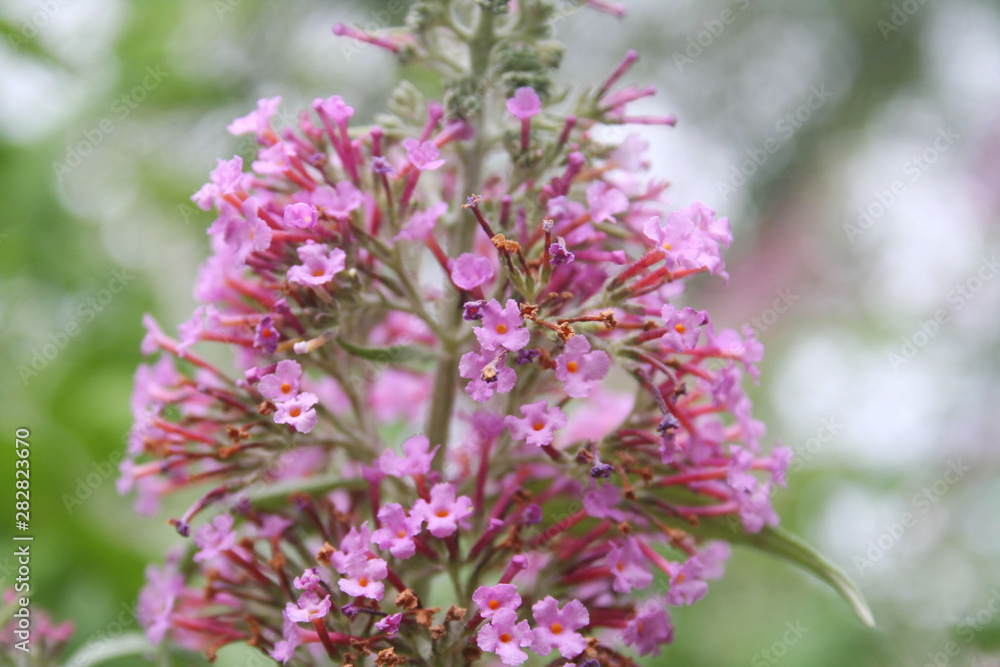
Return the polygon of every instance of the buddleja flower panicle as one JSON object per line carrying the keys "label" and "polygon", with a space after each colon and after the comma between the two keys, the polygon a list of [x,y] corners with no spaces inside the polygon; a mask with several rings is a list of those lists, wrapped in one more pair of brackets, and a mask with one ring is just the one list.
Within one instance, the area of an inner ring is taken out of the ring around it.
{"label": "buddleja flower panicle", "polygon": [[[188,541],[150,574],[138,608],[149,638],[212,654],[227,643],[247,642],[284,663],[468,664],[492,657],[513,666],[534,657],[627,665],[626,649],[653,654],[674,637],[669,609],[700,601],[729,554],[725,544],[699,541],[690,532],[698,523],[731,517],[752,533],[777,522],[768,497],[784,481],[789,451],[760,452],[764,430],[741,386],[745,372],[756,379],[763,350],[750,331],[719,330],[707,311],[679,305],[686,281],[703,273],[728,279],[721,249],[732,242],[728,221],[702,203],[668,208],[663,183],[646,180],[645,142],[633,134],[613,148],[593,138],[599,127],[632,123],[672,126],[676,119],[629,116],[628,106],[654,90],[619,84],[638,56],[632,51],[602,84],[567,103],[548,79],[558,62],[537,23],[543,3],[527,1],[496,14],[473,2],[449,18],[423,8],[405,29],[374,35],[339,25],[334,32],[438,69],[446,78],[446,102],[427,101],[412,84],[399,87],[379,125],[362,125],[341,95],[315,100],[294,127],[275,132],[271,122],[281,98],[267,98],[228,128],[259,143],[256,160],[221,160],[192,200],[218,216],[208,229],[213,253],[201,269],[194,292],[202,304],[172,337],[147,316],[143,353],[159,357],[137,370],[132,406],[136,423],[119,484],[142,512],[155,512],[162,497],[200,487],[201,497],[171,522]],[[534,85],[469,87],[461,82],[518,64],[503,81]],[[219,367],[199,351],[215,343],[235,349],[234,370]],[[477,102],[457,112],[453,100],[471,95]]]}

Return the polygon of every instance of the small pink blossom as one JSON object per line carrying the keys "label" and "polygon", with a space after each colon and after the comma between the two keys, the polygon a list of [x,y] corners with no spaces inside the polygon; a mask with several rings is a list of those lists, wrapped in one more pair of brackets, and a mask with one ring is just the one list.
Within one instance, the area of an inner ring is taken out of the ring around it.
{"label": "small pink blossom", "polygon": [[297,604],[287,603],[285,611],[285,615],[288,620],[297,623],[312,623],[313,620],[321,619],[329,613],[331,608],[331,599],[328,594],[321,600],[316,594],[311,591],[306,591],[300,597]]}
{"label": "small pink blossom", "polygon": [[425,171],[436,170],[444,164],[445,160],[439,158],[440,151],[437,145],[432,141],[425,141],[422,143],[412,138],[408,138],[403,141],[403,145],[407,152],[410,162],[420,171]]}
{"label": "small pink blossom", "polygon": [[590,620],[588,611],[580,601],[575,599],[570,600],[560,611],[557,598],[547,596],[532,606],[532,613],[537,626],[534,630],[534,640],[531,648],[542,657],[556,647],[564,658],[571,659],[582,653],[587,645],[584,636],[576,631],[588,625]]}
{"label": "small pink blossom", "polygon": [[346,265],[346,253],[339,248],[329,249],[327,245],[310,242],[297,248],[298,256],[303,263],[292,267],[288,269],[287,276],[289,282],[310,286],[321,286],[332,280],[334,275],[343,270]]}
{"label": "small pink blossom", "polygon": [[313,190],[311,194],[311,202],[317,209],[325,214],[340,220],[350,219],[351,212],[362,206],[363,199],[360,191],[349,181],[341,181],[333,187],[324,185]]}
{"label": "small pink blossom", "polygon": [[407,516],[405,511],[399,503],[389,503],[379,509],[378,518],[382,526],[372,534],[372,541],[381,549],[388,549],[393,557],[405,560],[413,556],[416,551],[413,537],[420,533],[422,525],[421,517],[414,516]]}
{"label": "small pink blossom", "polygon": [[402,239],[413,240],[424,240],[431,236],[440,217],[446,212],[448,207],[446,203],[442,202],[438,202],[424,210],[414,213],[405,227],[394,236],[393,240],[397,241]]}
{"label": "small pink blossom", "polygon": [[280,404],[274,416],[274,422],[278,424],[287,424],[295,428],[299,433],[309,433],[316,425],[318,418],[314,407],[318,401],[317,395],[304,391],[293,399]]}
{"label": "small pink blossom", "polygon": [[629,207],[629,202],[627,198],[622,192],[602,181],[597,181],[588,187],[586,195],[592,222],[596,224],[607,221],[615,223],[615,215],[627,211]]}
{"label": "small pink blossom", "polygon": [[670,581],[670,588],[667,592],[665,597],[667,604],[676,606],[693,604],[707,595],[708,587],[702,576],[703,566],[698,556],[692,556],[682,564],[676,563],[670,563],[671,574]]}
{"label": "small pink blossom", "polygon": [[244,116],[235,119],[226,129],[235,136],[254,133],[260,142],[272,131],[270,125],[272,117],[274,116],[281,101],[281,95],[271,98],[263,98],[259,99],[255,110]]}
{"label": "small pink blossom", "polygon": [[318,211],[314,205],[302,202],[287,205],[284,211],[283,220],[285,226],[298,229],[306,229],[315,227],[319,218]]}
{"label": "small pink blossom", "polygon": [[538,114],[541,110],[541,101],[534,89],[528,86],[524,86],[517,89],[513,97],[509,98],[506,102],[506,109],[517,118],[521,120],[525,120]]}
{"label": "small pink blossom", "polygon": [[342,592],[355,597],[364,597],[376,600],[381,600],[385,591],[385,584],[381,581],[388,576],[387,563],[381,558],[369,558],[361,554],[355,554],[348,559],[346,577],[338,579],[338,586]]}
{"label": "small pink blossom", "polygon": [[464,253],[454,260],[450,270],[451,279],[460,289],[471,290],[486,282],[494,276],[494,267],[488,258],[475,255],[471,253]]}
{"label": "small pink blossom", "polygon": [[635,617],[630,620],[623,633],[623,638],[626,645],[635,647],[640,655],[659,655],[661,651],[660,646],[673,641],[673,626],[668,612],[658,605],[648,605],[637,613]]}
{"label": "small pink blossom", "polygon": [[607,564],[614,578],[613,590],[620,593],[631,593],[633,588],[641,589],[650,585],[653,580],[653,575],[646,566],[647,559],[635,543],[634,538],[627,538],[622,546],[613,546],[607,555]]}
{"label": "small pink blossom", "polygon": [[415,435],[406,440],[402,446],[404,456],[400,457],[393,449],[387,449],[381,454],[378,460],[379,469],[385,474],[400,477],[415,475],[425,475],[430,471],[433,459],[440,446],[431,449],[429,439],[424,435]]}
{"label": "small pink blossom", "polygon": [[528,621],[517,621],[516,613],[509,609],[504,608],[497,611],[490,623],[483,626],[477,636],[477,645],[484,651],[497,654],[505,665],[515,666],[524,663],[529,657],[523,648],[531,646],[534,640],[533,634]]}
{"label": "small pink blossom", "polygon": [[394,637],[398,632],[402,618],[402,613],[394,613],[386,616],[374,624],[376,628],[388,637]]}
{"label": "small pink blossom", "polygon": [[486,304],[483,313],[482,326],[474,329],[476,336],[484,350],[495,350],[502,347],[510,351],[518,351],[529,343],[530,331],[522,326],[524,322],[517,302],[512,299],[508,300],[502,309],[497,299],[493,299]]}
{"label": "small pink blossom", "polygon": [[489,400],[495,392],[504,394],[512,390],[516,382],[517,376],[515,371],[505,365],[501,365],[492,369],[495,373],[495,377],[491,382],[482,378],[483,370],[494,365],[496,355],[491,351],[483,351],[482,353],[470,352],[460,357],[459,370],[461,377],[471,380],[466,386],[467,393],[474,401],[481,402]]}
{"label": "small pink blossom", "polygon": [[281,360],[277,365],[274,373],[263,376],[258,383],[258,389],[263,396],[276,404],[282,403],[292,400],[298,395],[302,376],[302,369],[299,363],[293,360]]}
{"label": "small pink blossom", "polygon": [[566,342],[563,353],[556,358],[556,378],[563,382],[567,395],[576,398],[585,398],[589,395],[593,387],[607,375],[610,367],[610,359],[607,353],[601,350],[591,351],[591,345],[589,339],[583,335],[575,335]]}
{"label": "small pink blossom", "polygon": [[441,538],[447,537],[455,533],[459,527],[467,528],[467,519],[473,510],[472,502],[467,496],[456,496],[455,486],[449,483],[441,483],[434,486],[430,491],[431,500],[418,499],[413,506],[411,516],[419,517],[426,522],[429,532],[436,537]]}
{"label": "small pink blossom", "polygon": [[193,557],[194,562],[208,561],[219,557],[236,546],[236,534],[233,528],[235,519],[227,513],[215,517],[212,521],[198,528],[193,538],[198,550]]}
{"label": "small pink blossom", "polygon": [[668,304],[662,307],[662,318],[668,331],[661,339],[666,347],[677,352],[686,352],[696,347],[701,331],[701,327],[708,322],[708,315],[706,311],[697,311],[687,306],[678,312],[672,305]]}
{"label": "small pink blossom", "polygon": [[504,423],[510,430],[513,440],[524,440],[526,444],[541,447],[552,443],[554,431],[565,427],[567,423],[566,416],[558,406],[548,407],[545,399],[538,402],[522,405],[520,409],[523,417],[519,418],[512,415],[505,417]]}
{"label": "small pink blossom", "polygon": [[514,584],[498,584],[493,586],[481,586],[473,593],[472,598],[479,608],[479,612],[482,617],[488,619],[492,617],[499,611],[503,609],[514,611],[521,605],[522,600]]}

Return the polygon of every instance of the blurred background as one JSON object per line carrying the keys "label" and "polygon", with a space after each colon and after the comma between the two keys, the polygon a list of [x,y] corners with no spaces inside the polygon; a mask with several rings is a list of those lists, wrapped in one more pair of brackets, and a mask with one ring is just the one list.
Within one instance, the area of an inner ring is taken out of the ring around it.
{"label": "blurred background", "polygon": [[[775,498],[784,525],[819,547],[855,579],[873,606],[879,628],[866,631],[830,590],[792,567],[737,549],[728,572],[702,604],[676,612],[676,643],[652,665],[1000,665],[1000,344],[1000,233],[1000,5],[960,0],[698,0],[629,0],[625,21],[587,10],[560,21],[557,36],[569,46],[563,70],[570,84],[603,79],[630,47],[643,56],[627,81],[658,86],[660,94],[646,106],[650,114],[677,113],[677,128],[640,128],[659,176],[671,179],[674,202],[701,200],[731,219],[737,239],[727,257],[732,278],[728,287],[702,282],[691,299],[723,325],[752,325],[767,349],[761,385],[752,392],[771,439],[796,450],[789,486]],[[189,317],[196,266],[207,254],[208,216],[188,201],[219,158],[251,150],[223,129],[263,96],[283,95],[282,112],[294,113],[316,97],[340,93],[370,119],[395,83],[396,66],[376,48],[348,56],[329,29],[337,21],[373,28],[403,21],[377,0],[268,3],[252,0],[0,0],[0,366],[1,431],[8,443],[19,426],[32,431],[33,604],[76,622],[75,647],[137,628],[131,608],[146,565],[178,537],[160,521],[137,518],[113,482],[130,421],[128,400],[146,311],[169,327]],[[14,559],[6,548],[0,558],[2,589],[12,585]],[[4,493],[0,539],[9,545],[11,499]],[[244,664],[238,650],[226,649],[218,664]],[[0,458],[12,470],[12,447],[4,446]],[[608,129],[604,140],[620,142],[626,134]]]}

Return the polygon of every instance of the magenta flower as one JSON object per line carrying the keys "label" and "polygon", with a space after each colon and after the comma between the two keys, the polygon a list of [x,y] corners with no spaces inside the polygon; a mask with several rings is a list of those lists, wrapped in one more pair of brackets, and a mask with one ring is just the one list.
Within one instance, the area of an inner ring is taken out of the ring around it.
{"label": "magenta flower", "polygon": [[334,275],[343,270],[346,265],[346,253],[339,248],[329,250],[326,244],[309,243],[298,248],[298,255],[303,264],[288,268],[287,277],[289,282],[310,286],[321,286],[332,280]]}
{"label": "magenta flower", "polygon": [[407,516],[405,511],[399,503],[389,503],[379,509],[378,518],[383,526],[372,533],[372,540],[380,549],[389,550],[393,557],[404,560],[413,556],[416,551],[413,537],[421,532],[422,520],[419,516]]}
{"label": "magenta flower", "polygon": [[522,405],[520,409],[523,418],[517,418],[512,415],[505,417],[504,423],[510,430],[513,440],[523,440],[529,445],[541,447],[552,443],[554,431],[565,427],[567,423],[567,417],[560,408],[555,405],[549,410],[546,399],[538,402]]}
{"label": "magenta flower", "polygon": [[682,564],[676,563],[670,563],[671,568],[670,587],[665,596],[666,603],[674,606],[689,605],[701,599],[707,594],[708,586],[702,576],[703,566],[698,556],[692,556]]}
{"label": "magenta flower", "polygon": [[211,172],[210,182],[206,184],[190,198],[203,210],[209,210],[218,200],[227,195],[236,195],[246,189],[249,176],[243,173],[243,162],[241,157],[237,155],[230,160],[217,159],[217,168]]}
{"label": "magenta flower", "polygon": [[300,202],[288,205],[285,209],[283,215],[283,221],[286,227],[301,229],[309,229],[315,227],[319,218],[317,208],[311,204]]}
{"label": "magenta flower", "polygon": [[300,590],[309,591],[317,588],[321,582],[318,569],[314,567],[305,569],[301,576],[294,578],[293,583],[294,587]]}
{"label": "magenta flower", "polygon": [[603,350],[591,351],[591,345],[589,339],[582,335],[575,335],[566,342],[563,353],[556,358],[557,369],[555,374],[556,378],[563,382],[566,394],[575,398],[584,398],[588,396],[595,385],[601,381],[608,373],[610,366],[610,358]]}
{"label": "magenta flower", "polygon": [[615,222],[614,216],[628,210],[629,204],[627,197],[619,190],[602,181],[597,181],[588,187],[586,194],[591,219],[595,224],[607,221]]}
{"label": "magenta flower", "polygon": [[258,215],[259,203],[256,197],[248,197],[241,206],[242,215],[231,214],[228,219],[224,234],[225,241],[233,251],[233,266],[240,267],[245,265],[247,257],[253,252],[263,252],[271,246],[272,232],[270,228]]}
{"label": "magenta flower", "polygon": [[263,396],[274,403],[278,404],[293,400],[299,393],[302,370],[301,365],[293,360],[282,360],[277,364],[275,372],[261,377],[257,388]]}
{"label": "magenta flower", "polygon": [[370,553],[369,546],[371,542],[372,534],[368,526],[368,522],[364,521],[359,527],[352,526],[347,535],[341,540],[340,549],[331,554],[331,563],[340,574],[347,574],[351,566],[352,560],[359,555],[367,558]]}
{"label": "magenta flower", "polygon": [[346,577],[338,579],[338,587],[345,593],[354,597],[364,597],[378,601],[384,597],[385,586],[382,580],[388,576],[387,563],[381,558],[369,558],[361,554],[355,554],[348,558]]}
{"label": "magenta flower", "polygon": [[420,171],[425,171],[436,170],[444,164],[445,160],[439,158],[440,154],[440,150],[436,144],[432,141],[424,141],[422,143],[415,139],[410,138],[403,141],[403,145],[406,150],[410,162]]}
{"label": "magenta flower", "polygon": [[522,600],[517,591],[517,587],[512,584],[497,584],[493,586],[481,586],[472,594],[472,600],[478,605],[480,615],[484,618],[488,619],[494,616],[499,610],[504,609],[515,611],[521,604]]}
{"label": "magenta flower", "polygon": [[318,419],[314,407],[318,401],[317,395],[307,392],[302,392],[293,399],[280,404],[274,416],[274,422],[278,424],[287,424],[295,428],[299,433],[309,433],[316,425]]}
{"label": "magenta flower", "polygon": [[623,638],[626,645],[635,647],[640,655],[659,655],[661,651],[660,645],[673,642],[673,626],[668,612],[658,605],[647,605],[630,620],[623,633]]}
{"label": "magenta flower", "polygon": [[633,588],[642,589],[650,585],[653,580],[653,575],[645,566],[647,560],[632,538],[627,538],[621,546],[613,546],[607,555],[607,564],[614,578],[613,589],[620,593],[631,593]]}
{"label": "magenta flower", "polygon": [[471,253],[464,253],[454,260],[450,273],[452,281],[461,289],[470,290],[486,282],[493,277],[494,273],[493,265],[488,258],[475,255]]}
{"label": "magenta flower", "polygon": [[738,493],[751,493],[756,489],[757,480],[751,473],[755,458],[753,453],[733,444],[730,448],[730,461],[727,476],[727,484]]}
{"label": "magenta flower", "polygon": [[498,610],[489,623],[481,627],[477,637],[477,644],[479,648],[486,652],[497,654],[505,665],[517,666],[526,661],[529,656],[522,648],[531,646],[534,640],[528,621],[517,622],[516,613],[509,609],[503,608]]}
{"label": "magenta flower", "polygon": [[184,577],[177,572],[175,565],[169,563],[163,568],[148,566],[145,571],[146,582],[139,594],[135,613],[145,629],[146,636],[152,644],[158,644],[164,639],[173,625],[172,621],[177,602],[184,590]]}
{"label": "magenta flower", "polygon": [[750,533],[760,532],[766,526],[778,526],[778,516],[774,511],[770,501],[772,486],[771,482],[765,482],[758,485],[752,493],[736,493],[735,498],[739,507],[738,512],[746,531]]}
{"label": "magenta flower", "polygon": [[543,657],[556,647],[564,658],[571,659],[582,653],[586,647],[586,640],[577,630],[588,625],[590,620],[588,611],[579,600],[571,599],[560,611],[558,600],[550,595],[532,605],[532,613],[537,626],[534,630],[534,639],[531,649]]}
{"label": "magenta flower", "polygon": [[259,141],[265,141],[268,134],[272,132],[270,123],[281,101],[281,95],[271,98],[261,98],[257,103],[256,109],[245,116],[236,119],[226,128],[230,133],[237,136],[245,134],[255,134]]}
{"label": "magenta flower", "polygon": [[327,215],[340,220],[349,219],[352,212],[361,206],[363,201],[360,191],[349,181],[341,181],[333,187],[324,185],[315,189],[311,194],[311,203],[320,211]]}
{"label": "magenta flower", "polygon": [[423,435],[417,435],[409,438],[401,445],[405,456],[401,457],[393,450],[388,449],[383,452],[378,460],[379,469],[385,474],[400,477],[415,475],[425,475],[430,471],[433,459],[440,446],[431,449],[429,439]]}
{"label": "magenta flower", "polygon": [[313,620],[321,619],[327,615],[331,609],[331,599],[328,594],[321,600],[316,594],[311,591],[306,591],[300,597],[297,604],[287,603],[285,610],[285,615],[288,620],[297,623],[312,623]]}
{"label": "magenta flower", "polygon": [[[287,613],[283,613],[283,639],[275,643],[274,647],[270,654],[273,659],[284,664],[292,659],[297,648],[302,643],[301,634],[297,623],[291,620],[287,617]],[[285,612],[293,603],[287,603]]]}
{"label": "magenta flower", "polygon": [[456,496],[455,486],[449,483],[442,483],[434,485],[430,492],[431,500],[429,502],[421,498],[415,502],[411,511],[411,516],[418,517],[427,523],[428,531],[436,537],[441,538],[447,537],[455,533],[459,527],[467,528],[467,518],[473,511],[472,501],[467,496]]}
{"label": "magenta flower", "polygon": [[439,202],[424,210],[414,213],[405,227],[392,238],[397,241],[402,239],[413,240],[424,240],[431,236],[439,218],[447,211],[448,206],[443,202]]}
{"label": "magenta flower", "polygon": [[518,88],[513,97],[506,100],[506,109],[518,119],[523,120],[530,118],[541,112],[541,100],[533,88],[527,86]]}
{"label": "magenta flower", "polygon": [[484,308],[482,326],[473,330],[484,351],[490,351],[502,348],[511,351],[517,351],[526,346],[530,338],[530,331],[522,326],[524,322],[517,302],[512,299],[508,300],[502,309],[497,299],[491,299]]}
{"label": "magenta flower", "polygon": [[236,546],[237,540],[236,534],[233,528],[235,519],[229,514],[219,514],[211,522],[199,527],[194,536],[193,540],[198,549],[193,558],[194,562],[210,561],[219,557]]}
{"label": "magenta flower", "polygon": [[275,327],[273,318],[269,315],[262,318],[255,329],[254,341],[253,343],[254,347],[262,350],[269,354],[275,354],[281,336]]}
{"label": "magenta flower", "polygon": [[346,123],[354,114],[354,108],[346,103],[340,95],[333,95],[324,100],[317,100],[324,113],[325,113],[338,125]]}
{"label": "magenta flower", "polygon": [[394,637],[398,632],[402,618],[402,613],[394,613],[386,616],[374,624],[376,628],[388,637]]}
{"label": "magenta flower", "polygon": [[696,311],[688,306],[678,312],[672,305],[668,304],[662,307],[662,316],[667,332],[661,339],[667,348],[677,352],[686,352],[696,347],[701,331],[701,327],[708,322],[708,315],[706,311]]}
{"label": "magenta flower", "polygon": [[[517,377],[516,373],[513,369],[501,364],[497,367],[495,354],[488,350],[481,353],[469,352],[462,356],[459,365],[460,376],[471,380],[466,386],[467,393],[474,401],[481,402],[489,400],[495,392],[500,393],[507,393],[514,387]],[[483,378],[483,371],[493,372],[493,380],[488,380]]]}

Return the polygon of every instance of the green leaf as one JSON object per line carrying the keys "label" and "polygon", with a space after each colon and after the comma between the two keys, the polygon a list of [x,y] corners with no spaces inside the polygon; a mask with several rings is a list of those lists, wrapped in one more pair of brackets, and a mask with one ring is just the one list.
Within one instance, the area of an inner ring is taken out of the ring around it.
{"label": "green leaf", "polygon": [[90,643],[85,645],[64,663],[67,667],[88,667],[101,664],[121,657],[137,655],[146,655],[156,652],[156,649],[142,633],[131,633],[103,641]]}
{"label": "green leaf", "polygon": [[742,544],[789,561],[808,571],[834,588],[848,603],[861,622],[869,628],[875,627],[874,616],[860,590],[842,570],[819,554],[798,537],[781,528],[766,527],[758,533],[752,534],[744,532],[741,526],[733,527],[723,517],[702,517],[697,526],[678,520],[668,521],[692,534],[707,538],[724,540],[736,544]]}
{"label": "green leaf", "polygon": [[355,345],[346,341],[341,338],[337,338],[337,342],[345,351],[354,356],[386,365],[392,365],[404,363],[410,361],[417,361],[430,359],[430,355],[416,348],[407,346],[394,346],[383,348],[366,348]]}

